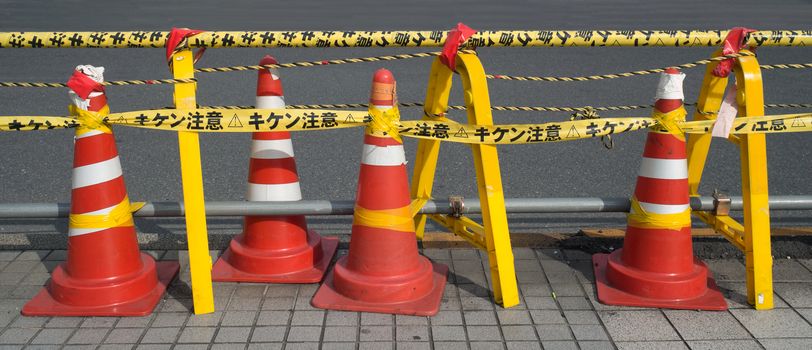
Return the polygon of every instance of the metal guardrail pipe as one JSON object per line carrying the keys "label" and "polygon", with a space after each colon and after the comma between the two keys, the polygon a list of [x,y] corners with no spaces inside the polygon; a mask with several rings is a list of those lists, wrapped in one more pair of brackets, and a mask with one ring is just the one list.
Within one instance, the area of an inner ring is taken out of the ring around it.
{"label": "metal guardrail pipe", "polygon": [[[354,208],[354,201],[303,200],[292,202],[262,202],[228,201],[206,202],[206,216],[282,215],[352,215]],[[608,212],[628,212],[630,207],[629,198],[622,198],[575,197],[577,198],[509,198],[505,201],[507,213],[585,213]],[[69,216],[70,203],[0,203],[0,219],[25,218],[59,218]],[[147,202],[145,206],[134,213],[135,217],[183,217],[184,211],[183,202]],[[812,196],[772,196],[769,201],[771,210],[812,210]],[[435,200],[427,202],[420,212],[427,214],[450,214],[451,210],[448,202]],[[691,198],[691,208],[696,211],[709,211],[714,209],[713,197]],[[482,210],[478,199],[471,199],[464,202],[464,213],[478,213]],[[741,197],[732,197],[730,210],[741,210],[743,205]]]}

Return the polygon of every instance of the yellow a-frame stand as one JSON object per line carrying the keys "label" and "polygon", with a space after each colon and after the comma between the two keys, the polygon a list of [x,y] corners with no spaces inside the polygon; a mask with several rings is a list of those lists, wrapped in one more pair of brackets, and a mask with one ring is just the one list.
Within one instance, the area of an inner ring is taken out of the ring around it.
{"label": "yellow a-frame stand", "polygon": [[[519,298],[507,221],[496,145],[472,145],[478,189],[483,219],[483,226],[464,216],[436,215],[416,214],[415,218],[416,234],[422,240],[427,217],[434,220],[480,249],[487,251],[491,274],[493,295],[496,302],[507,308],[519,304]],[[475,54],[459,52],[456,62],[457,71],[463,82],[469,124],[480,125],[493,125],[487,82],[483,66]],[[434,140],[420,140],[418,144],[414,175],[412,180],[411,195],[414,200],[413,208],[420,208],[425,201],[430,199],[441,142]],[[454,73],[437,58],[432,65],[424,108],[424,120],[445,120],[444,115],[447,110],[449,97]],[[448,130],[450,134],[457,130]]]}
{"label": "yellow a-frame stand", "polygon": [[[729,140],[738,146],[740,151],[744,220],[744,226],[728,216],[716,215],[710,212],[694,212],[694,214],[725,237],[735,246],[744,252],[746,257],[747,289],[747,301],[758,310],[773,309],[772,266],[768,193],[768,180],[765,135],[761,134],[730,135]],[[755,56],[736,57],[734,70],[736,75],[738,117],[759,116],[764,115],[764,105],[763,90],[760,68]],[[719,62],[708,65],[693,120],[705,120],[714,118],[721,105],[728,79],[714,76],[712,72]],[[690,196],[699,196],[698,189],[712,137],[710,133],[699,135],[693,134],[688,137],[688,157]],[[717,57],[722,54],[718,50],[713,56]]]}

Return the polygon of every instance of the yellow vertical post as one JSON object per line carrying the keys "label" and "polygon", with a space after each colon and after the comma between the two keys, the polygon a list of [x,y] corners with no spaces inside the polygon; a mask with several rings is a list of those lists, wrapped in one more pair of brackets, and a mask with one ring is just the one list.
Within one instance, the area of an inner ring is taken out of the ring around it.
{"label": "yellow vertical post", "polygon": [[[432,190],[441,141],[435,140],[421,140],[418,142],[411,188],[411,195],[412,199],[425,200],[431,199]],[[447,111],[453,72],[442,64],[438,58],[432,64],[424,107],[425,118],[441,115]],[[422,239],[424,235],[427,215],[419,214],[414,217],[416,234],[418,239]]]}
{"label": "yellow vertical post", "polygon": [[[179,131],[178,136],[179,149],[188,244],[194,310],[194,314],[204,314],[214,312],[214,303],[211,276],[212,260],[209,252],[205,211],[199,139],[197,132]],[[193,78],[194,61],[191,49],[184,49],[175,53],[172,58],[172,63],[174,78],[179,79],[186,79]],[[176,109],[196,109],[196,99],[195,94],[196,82],[174,84],[174,100]]]}
{"label": "yellow vertical post", "polygon": [[[498,160],[496,145],[487,145],[471,144],[477,177],[477,184],[480,200],[492,281],[494,296],[497,302],[506,307],[518,305],[519,301],[512,250],[509,233],[501,179],[501,172]],[[475,125],[492,125],[493,121],[488,89],[484,70],[478,58],[472,54],[459,54],[458,59],[458,71],[462,79],[465,92],[465,99],[469,123]]]}
{"label": "yellow vertical post", "polygon": [[[738,136],[732,135],[728,138],[740,148],[744,222],[744,226],[725,216],[715,216],[711,213],[699,212],[693,213],[723,234],[745,253],[747,296],[748,302],[758,310],[772,309],[774,306],[772,280],[772,266],[768,196],[768,184],[766,150],[766,139],[764,134],[747,134]],[[735,69],[737,89],[738,116],[743,117],[764,115],[764,105],[763,90],[760,68],[755,56],[744,56],[736,59]],[[715,118],[714,114],[719,110],[728,81],[728,77],[716,77],[711,72],[719,64],[715,62],[708,65],[693,120],[703,120]],[[688,162],[690,194],[696,197],[712,137],[709,133],[700,135],[690,135],[688,141]],[[713,56],[719,56],[722,52],[716,51]]]}
{"label": "yellow vertical post", "polygon": [[[772,264],[768,188],[767,158],[766,149],[766,134],[746,134],[740,137],[741,167],[744,214],[746,269],[747,273],[747,301],[758,310],[773,309]],[[764,115],[764,103],[762,79],[759,65],[754,55],[738,58],[737,78],[739,111],[742,117]]]}
{"label": "yellow vertical post", "polygon": [[[435,220],[456,234],[469,240],[474,246],[487,251],[492,283],[492,289],[495,301],[505,307],[518,306],[519,300],[512,250],[507,221],[496,145],[472,145],[479,196],[482,208],[483,225],[481,226],[465,217],[458,218],[438,215],[430,216]],[[477,125],[493,125],[491,109],[484,69],[476,55],[462,53],[457,56],[457,71],[462,79],[469,123]],[[433,140],[419,140],[411,193],[415,200],[430,199],[441,142]],[[447,109],[452,84],[453,72],[435,58],[431,71],[424,110],[425,114],[424,119],[431,120],[442,119]],[[418,214],[415,218],[417,236],[421,238],[425,229],[426,215]],[[449,130],[451,134],[458,130]]]}
{"label": "yellow vertical post", "polygon": [[[693,116],[693,120],[706,120],[710,119],[710,115],[715,114],[720,108],[728,81],[728,77],[717,77],[711,73],[719,63],[713,62],[707,66],[695,111]],[[710,133],[704,134],[689,134],[687,142],[688,165],[689,175],[688,179],[689,183],[689,192],[690,196],[699,196],[698,190],[703,172],[712,138]],[[720,49],[711,56],[716,57],[721,55]]]}

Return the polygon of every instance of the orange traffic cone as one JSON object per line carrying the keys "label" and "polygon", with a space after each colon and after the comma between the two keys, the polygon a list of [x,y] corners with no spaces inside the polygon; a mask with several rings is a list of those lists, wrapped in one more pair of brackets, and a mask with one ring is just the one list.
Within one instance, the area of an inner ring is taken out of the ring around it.
{"label": "orange traffic cone", "polygon": [[[76,129],[72,184],[72,195],[67,260],[53,271],[50,281],[38,294],[23,307],[22,314],[32,316],[141,316],[149,314],[160,300],[167,286],[180,269],[178,263],[167,261],[155,262],[151,256],[140,252],[114,137],[108,126],[91,121]],[[98,112],[101,116],[109,112],[102,82],[103,67],[79,66],[68,83],[71,97],[81,120],[83,111]]]}
{"label": "orange traffic cone", "polygon": [[395,82],[391,72],[382,68],[374,74],[369,112],[374,116],[365,136],[350,247],[347,256],[340,258],[312,300],[312,306],[329,309],[429,316],[437,314],[446,281],[448,266],[433,263],[428,259],[419,255],[413,223],[409,208],[410,202],[408,181],[403,146],[392,123],[397,121],[398,113],[394,108]]}
{"label": "orange traffic cone", "polygon": [[[604,304],[680,309],[727,310],[727,305],[705,265],[692,254],[691,227],[685,139],[679,132],[670,133],[667,126],[649,132],[638,177],[623,248],[609,254],[597,254],[593,256],[598,300]],[[685,113],[682,103],[682,81],[685,75],[674,69],[667,69],[661,77],[655,104],[655,116],[660,115],[666,126],[673,123],[668,121],[684,120]]]}
{"label": "orange traffic cone", "polygon": [[[287,283],[313,283],[321,281],[337,249],[338,238],[325,238],[307,228],[304,216],[246,216],[244,222],[244,232],[232,240],[229,247],[213,267],[211,278],[215,281]],[[291,140],[289,132],[258,132],[253,134],[247,200],[252,201],[296,201],[302,199]],[[276,69],[259,70],[256,103],[257,108],[285,108],[282,85]],[[259,65],[278,64],[271,56],[264,56]]]}

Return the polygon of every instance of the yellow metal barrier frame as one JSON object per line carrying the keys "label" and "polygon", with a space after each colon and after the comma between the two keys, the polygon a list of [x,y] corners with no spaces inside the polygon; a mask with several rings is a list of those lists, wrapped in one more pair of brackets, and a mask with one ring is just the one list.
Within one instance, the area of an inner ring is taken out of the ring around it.
{"label": "yellow metal barrier frame", "polygon": [[[426,219],[431,218],[457,235],[462,237],[479,249],[487,251],[492,281],[492,288],[495,302],[506,308],[520,304],[519,299],[512,251],[507,221],[496,145],[480,145],[472,144],[478,191],[482,207],[483,226],[468,218],[445,215],[433,215],[417,214],[414,219],[418,239],[422,239],[425,229]],[[460,53],[457,57],[456,66],[463,83],[468,122],[475,125],[493,125],[487,82],[483,66],[475,54]],[[415,204],[422,203],[431,198],[432,189],[441,142],[436,140],[419,140],[418,144],[414,174],[411,187],[411,194]],[[452,82],[453,72],[437,58],[433,63],[430,75],[424,109],[424,120],[442,120],[447,109]]]}
{"label": "yellow metal barrier frame", "polygon": [[[772,266],[768,196],[768,179],[765,134],[746,134],[744,135],[730,135],[729,140],[738,146],[740,150],[744,221],[743,225],[728,216],[717,216],[710,212],[694,212],[695,215],[725,237],[735,246],[744,252],[746,259],[746,269],[747,301],[758,310],[773,309]],[[736,57],[734,71],[736,75],[738,117],[756,116],[764,115],[764,103],[761,71],[755,56]],[[705,120],[714,118],[721,105],[728,79],[714,76],[711,71],[719,64],[715,62],[707,66],[695,114],[693,120]],[[710,133],[688,135],[688,150],[689,188],[691,196],[699,196],[698,190],[712,137]],[[716,51],[713,56],[720,56],[722,51]]]}
{"label": "yellow metal barrier frame", "polygon": [[[178,131],[178,139],[186,221],[193,303],[195,314],[204,314],[214,312],[214,302],[211,276],[212,262],[208,246],[201,162],[198,132]],[[172,58],[172,69],[174,78],[180,79],[194,78],[194,61],[192,49],[184,49],[174,54]],[[196,82],[174,84],[174,101],[176,109],[196,109]]]}

